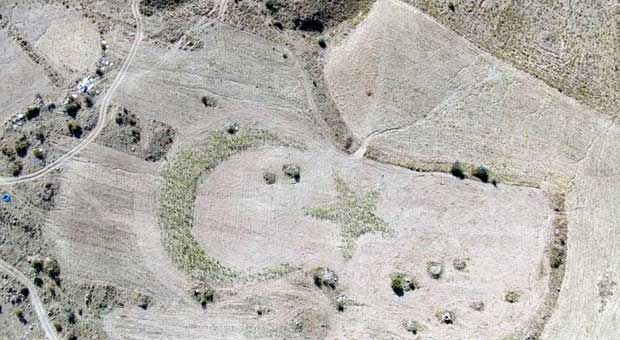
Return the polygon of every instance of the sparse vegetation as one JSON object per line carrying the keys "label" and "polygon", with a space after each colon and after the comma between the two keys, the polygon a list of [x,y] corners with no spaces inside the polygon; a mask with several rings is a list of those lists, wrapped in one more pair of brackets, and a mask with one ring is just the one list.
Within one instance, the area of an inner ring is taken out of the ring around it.
{"label": "sparse vegetation", "polygon": [[351,258],[355,245],[356,240],[361,236],[368,233],[377,232],[385,234],[391,233],[393,230],[384,220],[375,214],[377,204],[379,197],[379,193],[375,190],[371,190],[363,195],[356,194],[339,175],[335,175],[337,197],[335,202],[324,204],[325,205],[305,209],[306,214],[319,219],[328,220],[338,223],[341,227],[342,251],[345,258]]}
{"label": "sparse vegetation", "polygon": [[203,173],[214,168],[225,159],[238,152],[270,144],[282,143],[276,136],[265,130],[244,128],[234,135],[229,134],[224,131],[214,131],[209,135],[206,145],[201,149],[186,149],[181,151],[173,162],[164,170],[159,219],[164,247],[176,264],[194,278],[202,281],[209,280],[230,281],[236,278],[239,274],[209,257],[192,236],[194,202],[196,198],[197,185],[198,177]]}
{"label": "sparse vegetation", "polygon": [[511,290],[509,290],[504,293],[504,300],[509,303],[518,303],[521,297],[521,293],[517,291]]}
{"label": "sparse vegetation", "polygon": [[470,306],[473,310],[479,311],[483,311],[485,307],[485,305],[483,301],[478,300],[471,303]]}
{"label": "sparse vegetation", "polygon": [[403,327],[409,332],[415,335],[416,335],[421,331],[423,330],[423,326],[418,322],[414,320],[407,320],[403,322]]}
{"label": "sparse vegetation", "polygon": [[456,270],[461,271],[465,270],[467,266],[467,263],[462,259],[458,259],[458,258],[453,260],[453,266]]}

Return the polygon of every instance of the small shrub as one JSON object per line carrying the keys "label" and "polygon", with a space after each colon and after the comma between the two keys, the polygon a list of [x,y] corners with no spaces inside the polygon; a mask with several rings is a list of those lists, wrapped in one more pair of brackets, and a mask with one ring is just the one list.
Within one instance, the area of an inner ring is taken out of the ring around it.
{"label": "small shrub", "polygon": [[5,156],[11,161],[15,160],[16,152],[15,154],[15,149],[10,147],[9,145],[3,145],[1,150],[3,155]]}
{"label": "small shrub", "polygon": [[390,285],[394,293],[398,296],[403,296],[405,291],[405,282],[404,277],[401,273],[397,273],[392,275]]}
{"label": "small shrub", "polygon": [[67,127],[71,135],[77,138],[79,138],[82,134],[82,129],[80,125],[77,121],[71,121],[67,122]]}
{"label": "small shrub", "polygon": [[213,302],[214,298],[215,292],[213,289],[206,287],[204,288],[198,288],[194,290],[194,297],[197,302],[204,308],[205,308],[207,304]]}
{"label": "small shrub", "polygon": [[454,259],[453,261],[453,265],[456,270],[461,271],[465,270],[467,266],[467,263],[462,259]]}
{"label": "small shrub", "polygon": [[15,151],[20,157],[24,157],[26,155],[31,144],[30,143],[25,135],[21,135],[21,136],[17,138],[14,145]]}
{"label": "small shrub", "polygon": [[15,315],[19,320],[21,323],[25,324],[26,322],[25,316],[23,310],[20,308],[19,308],[14,311]]}
{"label": "small shrub", "polygon": [[205,107],[214,107],[218,104],[217,103],[216,99],[210,96],[202,96],[201,99],[201,101]]}
{"label": "small shrub", "polygon": [[40,114],[40,110],[39,106],[35,105],[31,105],[27,107],[25,117],[29,120],[30,120],[36,117]]}
{"label": "small shrub", "polygon": [[319,39],[318,43],[321,48],[324,49],[327,47],[326,41],[322,38],[320,39]]}
{"label": "small shrub", "polygon": [[277,179],[276,174],[272,172],[268,172],[268,171],[263,173],[263,178],[266,184],[271,185],[275,183]]}
{"label": "small shrub", "polygon": [[77,100],[71,99],[65,104],[64,108],[66,113],[70,116],[75,118],[77,114],[81,108],[81,106]]}
{"label": "small shrub", "polygon": [[43,159],[44,158],[42,150],[38,147],[35,147],[32,152],[33,156],[39,159]]}
{"label": "small shrub", "polygon": [[41,287],[43,284],[43,280],[39,277],[35,277],[33,280],[33,282],[37,287]]}
{"label": "small shrub", "polygon": [[227,130],[228,134],[232,135],[236,134],[239,130],[240,128],[239,124],[236,123],[232,123],[234,124],[231,124],[226,127],[226,132]]}
{"label": "small shrub", "polygon": [[90,96],[86,96],[85,99],[85,103],[87,108],[92,108],[94,105],[94,101],[92,97]]}
{"label": "small shrub", "polygon": [[465,177],[464,169],[463,168],[460,162],[456,161],[452,166],[450,171],[452,175],[460,179],[464,179]]}
{"label": "small shrub", "polygon": [[475,177],[479,179],[484,183],[487,183],[489,180],[489,170],[484,166],[479,166],[475,168],[472,174]]}
{"label": "small shrub", "polygon": [[333,271],[328,268],[318,267],[313,270],[313,280],[316,286],[320,288],[324,286],[331,287],[329,288],[335,289],[338,281],[338,276]]}
{"label": "small shrub", "polygon": [[20,160],[16,160],[10,164],[10,171],[13,176],[16,177],[20,175],[23,170],[23,164]]}
{"label": "small shrub", "polygon": [[478,311],[483,311],[485,307],[485,305],[483,301],[479,301],[479,300],[471,303],[470,306],[473,310]]}
{"label": "small shrub", "polygon": [[54,321],[53,325],[55,329],[58,333],[62,332],[63,326],[62,328],[62,324],[58,321]]}
{"label": "small shrub", "polygon": [[390,275],[391,279],[391,283],[390,285],[392,289],[397,296],[403,296],[405,292],[412,291],[418,289],[419,285],[417,280],[411,276],[401,273],[394,273]]}
{"label": "small shrub", "polygon": [[46,257],[43,262],[43,268],[46,273],[52,278],[55,278],[59,276],[60,272],[60,267],[57,260],[53,258],[49,257]]}
{"label": "small shrub", "polygon": [[295,164],[284,164],[282,168],[283,173],[287,176],[295,180],[295,182],[299,182],[300,180],[300,174],[301,170],[299,166]]}
{"label": "small shrub", "polygon": [[520,300],[521,294],[520,292],[509,290],[510,291],[506,291],[504,295],[504,300],[509,303],[516,303]]}

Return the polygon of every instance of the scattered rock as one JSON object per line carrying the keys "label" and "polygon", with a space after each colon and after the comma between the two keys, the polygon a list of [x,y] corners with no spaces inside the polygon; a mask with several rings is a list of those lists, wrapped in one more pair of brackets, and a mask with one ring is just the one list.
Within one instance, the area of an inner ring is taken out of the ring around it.
{"label": "scattered rock", "polygon": [[437,262],[432,261],[427,264],[427,271],[432,278],[434,279],[438,279],[442,276],[444,269],[443,263]]}
{"label": "scattered rock", "polygon": [[452,324],[456,321],[454,312],[453,311],[445,310],[439,310],[436,314],[436,316],[439,322],[443,324]]}
{"label": "scattered rock", "polygon": [[423,330],[423,326],[418,322],[414,320],[407,320],[403,321],[403,326],[405,330],[415,335],[416,335]]}

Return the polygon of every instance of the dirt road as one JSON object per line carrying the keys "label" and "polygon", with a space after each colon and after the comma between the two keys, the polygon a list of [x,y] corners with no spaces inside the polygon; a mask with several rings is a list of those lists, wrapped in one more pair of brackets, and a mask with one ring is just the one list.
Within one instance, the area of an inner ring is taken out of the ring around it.
{"label": "dirt road", "polygon": [[96,139],[103,129],[108,119],[108,107],[115,92],[125,76],[130,65],[133,61],[137,52],[139,45],[143,38],[143,24],[139,9],[140,0],[133,0],[131,6],[132,12],[136,22],[136,32],[134,40],[129,53],[122,66],[118,74],[111,85],[100,104],[99,114],[97,124],[95,128],[81,143],[53,162],[49,164],[44,168],[33,173],[17,177],[0,177],[0,185],[10,185],[30,181],[41,177],[59,167],[85,148]]}
{"label": "dirt road", "polygon": [[0,270],[5,272],[14,277],[29,289],[29,295],[33,308],[39,319],[42,329],[49,340],[55,340],[59,339],[56,334],[47,316],[47,312],[44,307],[37,293],[37,289],[31,281],[17,269],[4,261],[5,260],[0,259]]}
{"label": "dirt road", "polygon": [[[0,177],[0,185],[10,185],[34,180],[43,176],[55,169],[59,167],[85,148],[96,139],[103,129],[108,119],[108,106],[115,92],[125,75],[137,52],[138,47],[143,38],[143,25],[139,10],[139,0],[133,0],[131,6],[132,12],[136,22],[136,32],[134,40],[129,53],[118,74],[111,85],[100,104],[99,114],[97,124],[94,130],[77,146],[44,168],[33,173],[18,177],[12,178]],[[30,297],[34,310],[38,317],[42,328],[46,336],[49,340],[59,340],[47,316],[47,312],[38,295],[37,289],[29,279],[17,269],[0,258],[0,270],[4,271],[18,280],[28,288]]]}

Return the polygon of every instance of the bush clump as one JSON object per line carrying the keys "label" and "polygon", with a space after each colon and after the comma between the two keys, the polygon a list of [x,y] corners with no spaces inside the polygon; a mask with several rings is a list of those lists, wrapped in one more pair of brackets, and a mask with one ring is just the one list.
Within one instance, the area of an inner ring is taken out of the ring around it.
{"label": "bush clump", "polygon": [[10,167],[9,171],[10,169],[11,174],[15,177],[19,176],[23,170],[23,163],[19,160],[15,160],[15,161],[11,163]]}
{"label": "bush clump", "polygon": [[65,104],[64,108],[66,113],[70,116],[75,118],[81,108],[81,107],[80,103],[76,100],[72,98],[70,98],[68,102]]}
{"label": "bush clump", "polygon": [[212,288],[206,287],[200,287],[202,288],[198,288],[194,289],[193,296],[194,294],[194,299],[204,308],[205,308],[207,304],[213,302],[214,300],[215,292]]}
{"label": "bush clump", "polygon": [[489,169],[482,165],[475,168],[472,174],[475,177],[479,179],[484,183],[487,183],[489,180]]}
{"label": "bush clump", "polygon": [[29,105],[26,110],[25,117],[29,120],[30,120],[36,117],[40,114],[40,110],[39,106],[35,105]]}
{"label": "bush clump", "polygon": [[42,150],[39,147],[35,147],[32,152],[33,156],[39,159],[43,159],[44,157]]}
{"label": "bush clump", "polygon": [[82,134],[82,128],[78,122],[76,121],[68,121],[67,123],[67,127],[71,135],[77,138],[79,138]]}
{"label": "bush clump", "polygon": [[16,152],[20,157],[24,157],[26,155],[31,144],[25,135],[22,135],[16,139],[14,147]]}
{"label": "bush clump", "polygon": [[509,303],[516,303],[520,300],[521,296],[521,293],[517,291],[511,290],[509,290],[505,292],[504,296],[504,300]]}
{"label": "bush clump", "polygon": [[46,257],[43,262],[43,270],[52,278],[57,278],[60,274],[60,267],[58,261],[55,259],[50,257]]}
{"label": "bush clump", "polygon": [[405,292],[414,290],[419,288],[419,284],[413,277],[406,275],[402,273],[393,273],[391,276],[391,281],[390,285],[394,293],[398,296],[403,296]]}
{"label": "bush clump", "polygon": [[450,171],[453,176],[458,178],[460,179],[464,179],[465,177],[465,173],[463,167],[460,162],[456,161],[452,166]]}
{"label": "bush clump", "polygon": [[217,103],[216,99],[210,96],[202,96],[201,99],[201,101],[205,107],[214,107],[218,104]]}

